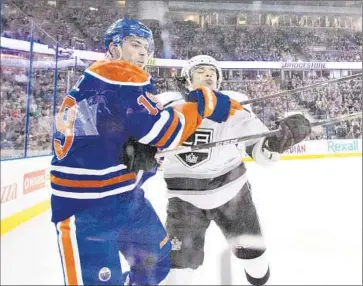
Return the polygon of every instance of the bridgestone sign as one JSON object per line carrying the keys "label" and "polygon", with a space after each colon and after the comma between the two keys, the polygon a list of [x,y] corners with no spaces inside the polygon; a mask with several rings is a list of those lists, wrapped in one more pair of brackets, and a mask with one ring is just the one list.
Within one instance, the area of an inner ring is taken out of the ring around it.
{"label": "bridgestone sign", "polygon": [[326,69],[327,67],[326,63],[324,62],[304,62],[300,63],[292,62],[283,62],[281,68],[284,69]]}

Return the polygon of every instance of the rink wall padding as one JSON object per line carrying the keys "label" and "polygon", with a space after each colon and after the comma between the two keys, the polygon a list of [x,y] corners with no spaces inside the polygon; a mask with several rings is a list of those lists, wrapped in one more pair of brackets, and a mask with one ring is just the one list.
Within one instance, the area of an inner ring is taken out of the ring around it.
{"label": "rink wall padding", "polygon": [[25,222],[49,209],[50,205],[49,201],[51,192],[50,185],[50,176],[49,167],[50,169],[51,156],[45,156],[41,157],[28,158],[16,160],[1,161],[1,235],[6,233]]}
{"label": "rink wall padding", "polygon": [[[51,156],[43,156],[45,157],[30,158],[6,161],[1,161],[1,235],[3,235],[40,214],[50,210],[50,194],[51,196],[49,169],[51,160]],[[302,142],[294,146],[281,156],[281,160],[296,160],[305,159],[362,157],[362,139],[343,139],[341,140],[330,140],[308,141]],[[253,161],[244,154],[242,160],[248,162]]]}
{"label": "rink wall padding", "polygon": [[[340,158],[357,157],[361,157],[362,153],[357,152],[355,153],[345,153],[325,154],[314,154],[294,155],[283,155],[279,158],[283,161],[294,160],[315,159],[334,158]],[[250,157],[246,157],[242,159],[245,162],[251,162],[253,161]]]}

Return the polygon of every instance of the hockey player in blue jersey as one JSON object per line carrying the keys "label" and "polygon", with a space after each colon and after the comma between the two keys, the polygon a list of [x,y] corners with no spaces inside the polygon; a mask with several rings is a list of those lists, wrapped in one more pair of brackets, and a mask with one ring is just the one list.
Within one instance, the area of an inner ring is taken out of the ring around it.
{"label": "hockey player in blue jersey", "polygon": [[[56,117],[54,140],[54,155],[51,165],[51,179],[52,195],[51,200],[52,220],[56,225],[59,249],[61,257],[65,282],[68,285],[156,285],[165,278],[170,269],[170,253],[171,245],[163,226],[149,202],[145,199],[143,190],[139,187],[144,179],[142,162],[134,162],[132,153],[128,153],[126,146],[133,141],[163,149],[177,147],[194,132],[204,117],[219,122],[227,121],[241,106],[227,97],[205,88],[194,91],[192,95],[194,101],[170,108],[164,108],[153,96],[152,80],[143,69],[154,48],[152,34],[148,28],[138,21],[120,19],[110,26],[105,35],[105,42],[108,58],[93,64],[84,73],[65,98]],[[121,270],[119,251],[125,257],[130,266],[130,272]]]}

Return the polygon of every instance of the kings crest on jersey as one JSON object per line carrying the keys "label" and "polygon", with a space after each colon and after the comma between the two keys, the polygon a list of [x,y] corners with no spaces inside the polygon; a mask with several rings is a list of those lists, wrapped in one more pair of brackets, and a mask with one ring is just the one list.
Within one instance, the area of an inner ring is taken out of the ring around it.
{"label": "kings crest on jersey", "polygon": [[[191,152],[177,153],[176,156],[183,164],[191,168],[199,166],[209,160],[211,157],[213,151],[212,147]],[[209,143],[213,141],[213,129],[205,128],[198,128],[196,132],[189,137],[181,146],[192,146],[205,144]]]}

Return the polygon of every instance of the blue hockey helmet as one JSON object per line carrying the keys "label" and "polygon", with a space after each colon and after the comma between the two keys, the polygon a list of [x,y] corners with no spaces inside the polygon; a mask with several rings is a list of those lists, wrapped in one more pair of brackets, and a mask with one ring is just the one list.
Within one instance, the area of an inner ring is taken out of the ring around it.
{"label": "blue hockey helmet", "polygon": [[111,24],[104,35],[104,44],[107,51],[108,51],[110,43],[113,42],[114,45],[122,45],[123,38],[130,36],[134,36],[139,37],[145,39],[148,43],[148,55],[151,56],[154,51],[154,44],[152,31],[146,26],[142,23],[136,20],[130,19],[120,19],[115,22]]}

